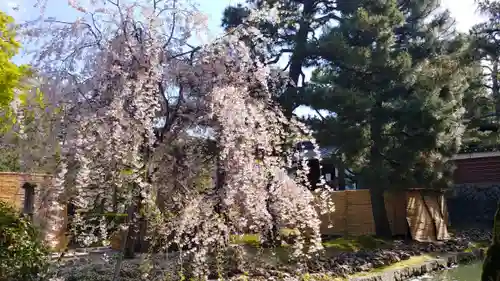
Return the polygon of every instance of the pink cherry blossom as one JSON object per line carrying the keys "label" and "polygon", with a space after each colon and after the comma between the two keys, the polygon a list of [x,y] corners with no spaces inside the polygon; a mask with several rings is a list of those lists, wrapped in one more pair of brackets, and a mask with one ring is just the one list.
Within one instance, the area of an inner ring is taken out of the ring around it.
{"label": "pink cherry blossom", "polygon": [[[180,256],[195,265],[193,275],[204,276],[207,272],[207,257],[230,246],[230,235],[248,232],[260,233],[263,240],[273,227],[297,229],[300,235],[293,246],[297,257],[310,255],[322,249],[317,211],[331,208],[326,192],[317,201],[307,186],[300,184],[306,177],[307,170],[298,172],[296,176],[290,176],[287,172],[292,154],[291,145],[296,138],[312,138],[306,127],[296,120],[286,118],[273,100],[275,94],[269,86],[274,83],[273,90],[284,84],[281,76],[259,61],[260,50],[265,50],[266,42],[256,29],[242,26],[199,48],[186,43],[193,33],[206,33],[206,17],[186,1],[166,0],[102,1],[71,1],[67,4],[83,15],[76,22],[66,22],[44,18],[23,26],[23,35],[37,46],[27,51],[35,57],[33,63],[44,76],[57,80],[57,85],[45,85],[62,109],[56,137],[44,136],[59,152],[58,160],[51,171],[56,177],[52,193],[54,209],[70,200],[82,213],[101,203],[105,212],[124,213],[140,203],[141,209],[124,229],[142,221],[147,221],[148,238],[165,250],[173,243],[185,246]],[[263,40],[251,48],[239,39],[249,35]],[[87,244],[99,240],[91,229],[81,240]],[[74,226],[91,224],[84,216],[76,215]],[[97,218],[103,236],[108,235],[104,218]],[[275,15],[270,7],[270,14],[254,14],[250,18]],[[209,131],[205,136],[196,136],[196,131]]]}

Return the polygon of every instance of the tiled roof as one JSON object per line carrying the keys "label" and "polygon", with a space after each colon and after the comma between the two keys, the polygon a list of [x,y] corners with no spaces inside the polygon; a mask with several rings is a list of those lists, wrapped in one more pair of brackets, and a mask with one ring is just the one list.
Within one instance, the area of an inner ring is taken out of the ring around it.
{"label": "tiled roof", "polygon": [[500,145],[496,144],[497,145],[469,145],[464,147],[460,150],[458,154],[472,153],[483,152],[493,152],[500,151]]}

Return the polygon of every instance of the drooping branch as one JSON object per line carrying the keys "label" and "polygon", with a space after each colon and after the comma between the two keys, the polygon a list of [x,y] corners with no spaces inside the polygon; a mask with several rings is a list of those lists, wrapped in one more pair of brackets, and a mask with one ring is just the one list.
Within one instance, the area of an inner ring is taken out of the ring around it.
{"label": "drooping branch", "polygon": [[[318,214],[313,202],[313,196],[305,184],[288,176],[285,171],[291,154],[287,149],[292,137],[310,137],[304,124],[285,116],[277,105],[270,88],[276,84],[268,67],[261,60],[265,42],[255,42],[253,49],[239,41],[245,36],[260,36],[258,31],[246,25],[236,28],[209,44],[195,47],[183,43],[182,34],[176,34],[178,30],[189,30],[193,23],[179,7],[182,3],[175,0],[156,1],[108,0],[106,8],[101,10],[100,1],[91,7],[81,7],[92,22],[85,26],[95,29],[95,33],[76,34],[67,31],[65,24],[42,26],[49,34],[58,34],[58,38],[44,42],[35,58],[41,67],[58,74],[75,73],[74,80],[64,76],[64,83],[79,96],[67,100],[71,110],[64,112],[66,142],[61,147],[61,164],[58,168],[54,196],[68,192],[75,195],[75,206],[82,211],[88,210],[95,196],[106,199],[101,211],[129,213],[127,225],[140,225],[140,230],[147,233],[161,250],[181,249],[180,258],[193,264],[192,274],[196,277],[206,276],[207,258],[229,248],[229,235],[251,229],[264,235],[283,227],[298,228],[304,237],[293,245],[297,256],[305,256],[321,249]],[[109,238],[83,232],[87,243]],[[142,240],[131,227],[128,231],[127,241]],[[75,225],[86,226],[92,223],[84,217],[75,220]],[[65,57],[69,53],[68,63],[60,64],[54,57]],[[215,169],[214,159],[220,176],[215,184],[212,179]],[[167,92],[172,89],[178,89],[175,99],[170,99]],[[105,222],[99,222],[99,228],[111,229]],[[193,133],[203,129],[210,131],[206,135]],[[133,257],[133,249],[130,242],[126,249]],[[95,42],[99,38],[99,44],[86,47],[87,42]],[[162,127],[156,126],[159,120],[166,122]],[[301,70],[297,74],[297,82],[303,74]],[[85,51],[75,52],[85,45]],[[84,100],[93,106],[83,106]],[[299,61],[293,60],[294,69]]]}

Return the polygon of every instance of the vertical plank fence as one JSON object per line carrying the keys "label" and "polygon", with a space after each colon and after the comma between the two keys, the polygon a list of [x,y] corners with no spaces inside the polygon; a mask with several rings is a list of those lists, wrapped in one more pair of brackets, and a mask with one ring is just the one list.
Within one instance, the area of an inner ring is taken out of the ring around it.
{"label": "vertical plank fence", "polygon": [[[413,239],[421,241],[438,240],[445,240],[449,238],[447,229],[448,219],[446,204],[443,193],[438,192],[413,189],[405,191],[395,192],[388,192],[384,194],[386,210],[391,230],[393,235],[404,236],[410,234]],[[375,235],[375,225],[372,213],[372,208],[369,190],[348,190],[331,192],[331,198],[335,206],[334,211],[321,216],[322,225],[321,228],[322,234],[336,236],[350,236],[371,235]]]}

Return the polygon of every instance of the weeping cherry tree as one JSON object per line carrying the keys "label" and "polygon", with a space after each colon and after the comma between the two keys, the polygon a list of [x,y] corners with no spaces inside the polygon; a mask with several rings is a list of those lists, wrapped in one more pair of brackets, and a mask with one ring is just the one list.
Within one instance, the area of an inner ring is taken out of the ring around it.
{"label": "weeping cherry tree", "polygon": [[[300,122],[286,117],[272,99],[273,92],[282,82],[273,83],[269,68],[263,64],[267,41],[257,30],[242,24],[211,43],[194,47],[188,42],[194,33],[204,33],[205,17],[190,2],[173,0],[136,0],[124,1],[101,0],[77,2],[69,0],[69,6],[81,15],[72,23],[42,16],[37,20],[23,25],[22,34],[35,45],[29,52],[34,58],[32,64],[45,75],[59,82],[47,88],[63,101],[63,115],[56,145],[59,149],[55,185],[50,194],[55,203],[73,203],[77,210],[71,225],[87,231],[80,235],[80,242],[90,244],[109,236],[109,229],[121,229],[123,250],[132,253],[145,244],[156,251],[166,251],[174,245],[179,249],[179,258],[190,263],[190,274],[198,278],[209,274],[208,261],[232,247],[230,240],[231,235],[251,232],[261,234],[262,239],[276,239],[280,228],[295,228],[300,235],[294,241],[294,257],[308,257],[322,249],[317,209],[326,210],[329,200],[316,200],[300,178],[307,172],[299,173],[296,179],[286,174],[291,154],[287,148],[289,140],[301,136],[309,137],[307,130]],[[124,222],[109,221],[103,216],[85,216],[98,203],[100,213],[122,213],[128,216]],[[200,188],[198,178],[208,162],[210,179],[208,186]],[[261,10],[258,14],[250,14],[249,21],[259,17],[270,17],[276,13]],[[258,38],[251,47],[239,38]],[[54,218],[54,227],[62,222],[60,218]],[[200,130],[210,132],[201,136],[195,132]],[[61,206],[53,203],[54,213]],[[313,202],[322,202],[326,206],[317,206]],[[48,3],[37,3],[42,9]],[[144,236],[149,243],[142,243]]]}

